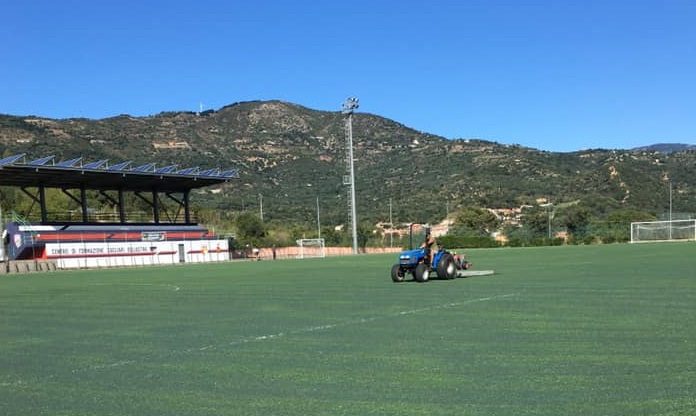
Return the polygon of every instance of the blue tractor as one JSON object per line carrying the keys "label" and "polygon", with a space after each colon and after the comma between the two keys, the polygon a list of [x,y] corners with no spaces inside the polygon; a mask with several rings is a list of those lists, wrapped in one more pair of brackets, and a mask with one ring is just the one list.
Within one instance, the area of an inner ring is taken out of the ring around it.
{"label": "blue tractor", "polygon": [[[432,272],[435,272],[439,279],[453,279],[457,277],[457,270],[468,268],[469,263],[465,262],[459,264],[455,261],[455,257],[448,251],[440,247],[422,247],[413,249],[412,240],[412,229],[413,225],[411,225],[410,232],[410,249],[403,252],[399,255],[398,263],[393,265],[391,271],[392,282],[403,282],[407,274],[411,273],[415,281],[420,282],[427,282],[430,278]],[[426,226],[426,241],[429,234],[429,228]],[[433,249],[434,253],[430,252]]]}

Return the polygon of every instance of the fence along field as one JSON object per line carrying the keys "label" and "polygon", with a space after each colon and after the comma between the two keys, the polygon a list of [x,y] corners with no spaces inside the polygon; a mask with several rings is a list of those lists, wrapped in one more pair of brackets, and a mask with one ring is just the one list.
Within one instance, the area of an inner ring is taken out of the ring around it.
{"label": "fence along field", "polygon": [[300,260],[256,261],[145,268],[69,271],[29,275],[8,275],[0,277],[0,412],[4,415],[162,415],[375,414],[618,415],[635,414],[666,415],[688,414],[696,408],[696,319],[693,313],[696,290],[694,243],[468,250],[467,255],[477,268],[496,268],[496,276],[393,285],[388,273],[396,255],[368,255]]}

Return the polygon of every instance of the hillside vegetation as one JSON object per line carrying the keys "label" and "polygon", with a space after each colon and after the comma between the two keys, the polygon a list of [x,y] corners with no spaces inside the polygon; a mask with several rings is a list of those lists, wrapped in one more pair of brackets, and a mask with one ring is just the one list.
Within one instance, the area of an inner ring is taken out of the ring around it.
{"label": "hillside vegetation", "polygon": [[[346,173],[345,116],[339,112],[317,111],[291,103],[276,101],[238,103],[198,114],[191,112],[166,112],[146,117],[121,116],[97,120],[79,118],[55,120],[31,116],[0,115],[0,152],[4,156],[25,152],[31,159],[54,154],[58,160],[82,156],[88,161],[108,158],[112,164],[130,160],[136,165],[152,162],[162,165],[239,168],[241,177],[215,189],[197,190],[191,201],[211,221],[224,222],[244,211],[263,212],[265,222],[315,224],[318,200],[322,225],[333,226],[347,223],[350,217],[343,177]],[[469,207],[509,208],[549,201],[556,207],[581,205],[587,208],[594,218],[603,219],[616,210],[636,211],[659,217],[669,210],[669,181],[673,187],[672,208],[674,212],[696,213],[696,150],[683,150],[669,153],[650,150],[591,149],[569,153],[557,153],[481,140],[450,140],[413,129],[394,121],[375,115],[358,112],[352,117],[358,220],[372,223],[389,221],[390,208],[394,223],[419,222],[438,222],[451,213]]]}

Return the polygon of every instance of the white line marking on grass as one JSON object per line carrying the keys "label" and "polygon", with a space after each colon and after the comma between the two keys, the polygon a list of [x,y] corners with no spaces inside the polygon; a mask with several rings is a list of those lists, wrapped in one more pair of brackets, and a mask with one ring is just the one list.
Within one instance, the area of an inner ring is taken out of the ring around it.
{"label": "white line marking on grass", "polygon": [[334,324],[328,324],[309,327],[290,331],[286,333],[282,332],[275,334],[263,335],[250,338],[246,338],[228,343],[227,346],[238,345],[251,342],[270,340],[283,337],[287,335],[309,333],[324,331],[347,326],[372,322],[381,319],[409,315],[426,312],[439,309],[451,308],[464,305],[488,301],[498,299],[502,299],[520,295],[517,293],[513,293],[469,300],[465,301],[431,306],[422,308],[407,310],[380,316],[369,317],[352,320]]}
{"label": "white line marking on grass", "polygon": [[108,368],[112,368],[117,367],[134,364],[138,362],[137,360],[123,360],[117,362],[106,364],[94,365],[82,368],[83,369],[75,369],[71,370],[72,374],[82,373],[88,371],[98,370]]}
{"label": "white line marking on grass", "polygon": [[23,380],[15,380],[17,381],[5,382],[0,383],[0,387],[19,386],[26,384]]}
{"label": "white line marking on grass", "polygon": [[[150,357],[143,355],[136,359],[123,360],[111,363],[88,366],[71,370],[71,374],[76,374],[137,364],[164,358],[191,354],[197,352],[203,352],[216,349],[220,347],[227,347],[256,342],[268,341],[285,337],[289,335],[304,334],[331,330],[337,328],[368,323],[382,319],[416,314],[440,309],[453,308],[465,305],[518,296],[519,292],[475,299],[401,311],[383,315],[363,318],[332,324],[319,325],[283,332],[247,337],[219,345],[208,345],[180,350],[171,350],[169,353]],[[30,384],[23,380],[15,380],[17,381],[0,382],[0,387],[16,386]],[[56,375],[49,375],[42,379],[52,379]]]}
{"label": "white line marking on grass", "polygon": [[131,284],[134,286],[153,286],[164,287],[170,289],[171,289],[175,292],[179,292],[181,288],[179,286],[170,284],[149,284],[145,283],[143,284]]}
{"label": "white line marking on grass", "polygon": [[143,283],[93,283],[92,286],[148,286],[161,287],[173,290],[175,292],[182,290],[179,286],[171,284],[165,284]]}

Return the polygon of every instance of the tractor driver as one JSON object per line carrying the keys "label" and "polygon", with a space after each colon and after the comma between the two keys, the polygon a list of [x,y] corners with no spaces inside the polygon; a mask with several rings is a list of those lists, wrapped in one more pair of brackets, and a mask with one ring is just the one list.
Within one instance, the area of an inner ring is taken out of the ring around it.
{"label": "tractor driver", "polygon": [[426,264],[431,265],[434,257],[434,250],[436,247],[436,239],[431,235],[431,231],[430,227],[425,227],[425,237],[424,241],[420,247],[425,249],[425,258]]}

